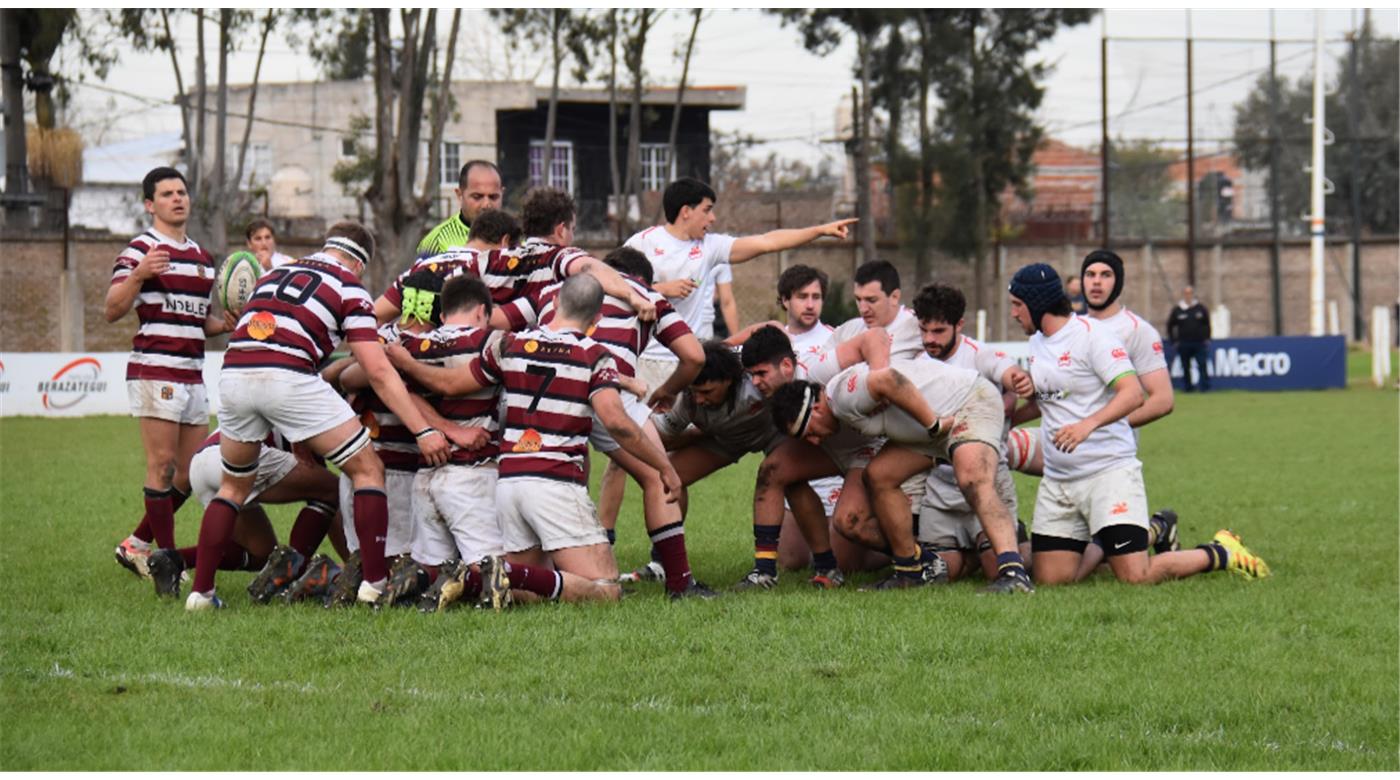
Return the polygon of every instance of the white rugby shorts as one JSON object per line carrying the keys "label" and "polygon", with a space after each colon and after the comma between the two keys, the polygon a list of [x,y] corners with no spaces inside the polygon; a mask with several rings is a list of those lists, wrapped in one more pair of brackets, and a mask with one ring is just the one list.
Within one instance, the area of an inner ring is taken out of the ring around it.
{"label": "white rugby shorts", "polygon": [[[603,453],[610,453],[621,448],[594,411],[592,418],[592,429],[589,440],[593,448]],[[640,427],[644,427],[646,423],[650,418],[650,410],[645,403],[630,392],[620,391],[623,407],[628,417]]]}
{"label": "white rugby shorts", "polygon": [[412,558],[420,564],[436,566],[455,558],[469,562],[477,561],[489,555],[504,554],[504,544],[496,516],[495,504],[497,469],[494,464],[472,465],[447,464],[434,468],[419,469],[413,481],[413,502],[414,530],[412,544]]}
{"label": "white rugby shorts", "polygon": [[608,543],[607,535],[597,518],[596,511],[585,487],[579,484],[533,477],[499,478],[496,488],[496,510],[506,552],[513,553],[538,547],[547,552],[559,549]]}
{"label": "white rugby shorts", "polygon": [[135,379],[126,381],[130,409],[133,417],[160,419],[184,425],[197,425],[207,427],[209,423],[209,409],[204,385],[178,383],[161,380]]}
{"label": "white rugby shorts", "polygon": [[346,401],[318,376],[277,369],[255,370],[225,370],[221,372],[219,383],[219,423],[222,434],[237,441],[248,442],[262,441],[270,430],[275,429],[291,442],[303,442],[357,417]]}
{"label": "white rugby shorts", "polygon": [[[191,461],[189,472],[191,491],[203,506],[207,507],[219,492],[223,471],[219,446],[209,446],[197,452]],[[253,489],[244,501],[245,505],[254,503],[259,495],[285,478],[296,466],[298,461],[292,453],[270,447],[263,447],[260,452]]]}
{"label": "white rugby shorts", "polygon": [[[385,549],[386,557],[410,552],[413,539],[414,524],[413,519],[413,495],[414,473],[385,469],[385,487],[388,509],[388,526]],[[340,511],[342,515],[347,545],[352,552],[359,549],[358,537],[355,530],[353,505],[354,491],[353,484],[347,475],[341,473],[339,487]]]}
{"label": "white rugby shorts", "polygon": [[[917,541],[931,545],[936,549],[976,550],[976,535],[983,530],[980,520],[965,501],[957,502],[945,502],[940,500],[936,491],[926,489],[929,482],[925,481],[926,491],[919,511]],[[1009,471],[1003,466],[997,470],[994,484],[997,495],[1007,507],[1014,519],[1017,513],[1017,498],[1014,482]]]}
{"label": "white rugby shorts", "polygon": [[[636,366],[636,376],[648,385],[648,397],[640,400],[646,401],[660,386],[666,382],[679,365],[678,359],[668,360],[642,356],[638,358]],[[630,393],[623,392],[623,396],[630,396]]]}
{"label": "white rugby shorts", "polygon": [[1149,513],[1140,463],[1136,462],[1080,479],[1062,481],[1043,476],[1038,490],[1033,519],[1033,534],[1074,539],[1086,543],[1104,527],[1112,525],[1131,525],[1146,529],[1149,525]]}

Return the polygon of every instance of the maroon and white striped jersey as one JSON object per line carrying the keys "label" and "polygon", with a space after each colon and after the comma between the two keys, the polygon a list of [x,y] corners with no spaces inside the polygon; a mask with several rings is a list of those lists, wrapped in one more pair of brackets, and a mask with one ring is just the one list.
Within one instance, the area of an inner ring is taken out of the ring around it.
{"label": "maroon and white striped jersey", "polygon": [[[618,371],[624,376],[635,377],[638,358],[653,338],[668,348],[677,339],[692,332],[666,298],[635,277],[623,276],[633,289],[656,306],[656,320],[646,323],[640,322],[635,311],[627,301],[608,295],[604,295],[600,320],[585,335],[607,347],[616,358]],[[562,286],[562,281],[542,289],[538,294],[515,299],[501,307],[512,329],[519,330],[550,324],[555,316],[557,293]]]}
{"label": "maroon and white striped jersey", "polygon": [[478,277],[482,276],[484,253],[468,248],[457,248],[444,253],[418,259],[405,271],[399,275],[391,286],[384,294],[385,299],[397,308],[402,308],[403,288],[403,281],[412,274],[422,270],[427,270],[446,280],[465,273]]}
{"label": "maroon and white striped jersey", "polygon": [[183,384],[201,384],[205,342],[204,324],[209,311],[215,280],[215,267],[212,257],[189,237],[180,242],[151,229],[132,239],[115,261],[110,282],[114,286],[125,281],[134,272],[143,256],[159,246],[171,255],[168,271],[144,281],[134,303],[139,322],[127,368],[127,380],[146,379]]}
{"label": "maroon and white striped jersey", "polygon": [[[387,469],[403,472],[412,472],[418,470],[420,463],[420,455],[415,436],[376,394],[372,388],[367,388],[354,394],[350,402],[351,407],[359,416],[371,439],[372,446]],[[378,339],[381,343],[397,342],[406,347],[417,341],[417,335],[401,332],[395,323],[388,323],[377,329]]]}
{"label": "maroon and white striped jersey", "polygon": [[[412,391],[425,395],[437,413],[446,419],[466,427],[483,427],[492,433],[491,439],[484,447],[474,450],[463,450],[453,445],[449,459],[454,464],[473,465],[493,461],[499,450],[499,424],[497,419],[499,388],[494,386],[463,396],[428,395],[406,378]],[[498,339],[501,334],[488,328],[477,328],[455,325],[445,325],[429,333],[417,335],[405,334],[401,342],[414,358],[426,364],[450,368],[460,368],[468,365],[487,348],[488,340],[495,334]]]}
{"label": "maroon and white striped jersey", "polygon": [[554,245],[539,238],[530,238],[515,247],[491,251],[479,257],[473,269],[491,291],[493,304],[500,305],[523,296],[536,295],[547,286],[563,281],[570,275],[572,266],[590,255],[580,248]]}
{"label": "maroon and white striped jersey", "polygon": [[592,427],[591,397],[598,391],[617,387],[618,374],[614,357],[606,347],[576,331],[535,330],[507,334],[490,344],[469,367],[479,383],[501,385],[505,390],[505,412],[500,444],[499,477],[535,477],[587,484],[583,466]]}
{"label": "maroon and white striped jersey", "polygon": [[378,340],[372,301],[357,277],[333,258],[321,253],[315,253],[294,263],[273,269],[261,277],[240,318],[225,355],[224,369],[278,368],[303,373],[314,373],[343,340],[370,342]]}

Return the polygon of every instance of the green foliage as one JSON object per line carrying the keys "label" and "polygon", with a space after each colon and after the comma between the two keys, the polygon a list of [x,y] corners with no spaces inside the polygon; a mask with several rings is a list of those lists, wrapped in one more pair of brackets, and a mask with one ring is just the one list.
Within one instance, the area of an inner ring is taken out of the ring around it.
{"label": "green foliage", "polygon": [[[251,606],[242,592],[250,573],[219,572],[219,590],[231,607],[219,614],[188,615],[112,562],[110,549],[140,516],[143,465],[135,419],[0,419],[0,511],[13,542],[0,547],[8,587],[0,608],[0,765],[9,770],[261,770],[1045,770],[1264,770],[1397,771],[1400,595],[1395,392],[1358,389],[1309,393],[1227,393],[1178,397],[1175,414],[1142,430],[1141,447],[1151,505],[1175,507],[1186,547],[1229,525],[1270,562],[1276,576],[1254,583],[1221,572],[1154,587],[1130,587],[1106,577],[1021,598],[978,597],[979,581],[902,593],[816,592],[799,572],[783,572],[777,591],[688,604],[669,604],[651,583],[614,606],[535,605],[498,615],[459,608],[444,615]],[[750,503],[756,456],[691,487],[687,538],[696,575],[718,587],[736,581],[751,565]],[[647,560],[636,487],[624,504],[617,551],[624,568]],[[201,513],[192,504],[177,519],[178,542],[193,544]],[[267,507],[275,528],[285,535],[298,507]],[[1034,482],[1018,479],[1023,517],[1030,513]]]}
{"label": "green foliage", "polygon": [[1121,139],[1110,144],[1111,234],[1118,237],[1153,239],[1182,237],[1185,231],[1186,207],[1181,197],[1171,193],[1172,184],[1167,167],[1178,160],[1177,154],[1148,140],[1125,141]]}
{"label": "green foliage", "polygon": [[364,115],[355,115],[349,118],[349,133],[341,139],[350,142],[352,153],[348,158],[337,161],[332,170],[332,177],[341,187],[343,194],[356,198],[363,197],[366,189],[374,179],[377,168],[377,156],[372,142],[371,121],[369,117]]}
{"label": "green foliage", "polygon": [[328,80],[359,80],[368,76],[372,66],[371,48],[372,42],[372,16],[366,9],[309,8],[292,10],[292,29],[287,38],[293,48],[305,47],[322,72],[323,77]]}
{"label": "green foliage", "polygon": [[[1394,234],[1400,230],[1400,126],[1400,107],[1395,96],[1400,92],[1400,44],[1394,39],[1375,39],[1368,24],[1358,40],[1357,80],[1354,87],[1349,77],[1350,50],[1338,57],[1339,83],[1326,97],[1326,124],[1338,140],[1325,149],[1326,176],[1337,186],[1334,193],[1326,197],[1327,216],[1350,215],[1352,188],[1359,189],[1363,229],[1376,234]],[[1310,179],[1304,169],[1311,161],[1310,129],[1300,121],[1312,113],[1312,75],[1308,74],[1291,83],[1281,79],[1278,89],[1280,200],[1281,222],[1294,232],[1304,232],[1304,223],[1294,217],[1310,211]],[[1247,97],[1235,107],[1234,140],[1245,168],[1270,171],[1270,79],[1265,73]],[[1354,137],[1349,125],[1348,109],[1354,94],[1358,101],[1359,122]],[[1338,230],[1349,224],[1349,216],[1342,220],[1329,219],[1329,229]],[[1352,144],[1357,144],[1359,162],[1353,179]]]}

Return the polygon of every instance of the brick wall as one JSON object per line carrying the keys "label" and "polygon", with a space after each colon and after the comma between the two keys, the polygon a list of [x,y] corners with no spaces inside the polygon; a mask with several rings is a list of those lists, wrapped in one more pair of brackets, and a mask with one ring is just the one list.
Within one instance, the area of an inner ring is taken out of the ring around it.
{"label": "brick wall", "polygon": [[[56,351],[60,324],[59,285],[63,267],[62,242],[54,239],[16,239],[0,238],[0,351]],[[1197,248],[1197,295],[1210,307],[1223,301],[1231,310],[1233,336],[1272,335],[1272,314],[1268,244],[1223,245],[1218,258],[1210,245]],[[823,242],[776,256],[768,256],[734,267],[736,295],[744,322],[777,317],[776,282],[782,264],[808,263],[827,272],[847,298],[856,251],[850,242]],[[101,313],[113,261],[125,244],[122,240],[84,238],[73,241],[73,263],[78,272],[84,304],[84,350],[89,351],[126,351],[136,327],[134,314],[109,325]],[[1186,278],[1186,251],[1179,243],[1151,248],[1131,246],[1118,249],[1125,262],[1127,285],[1122,301],[1161,327]],[[1078,272],[1079,260],[1091,247],[1058,245],[1018,245],[1004,247],[1003,276],[988,272],[990,336],[1006,338],[1006,281],[1017,268],[1030,262],[1047,261],[1062,272]],[[1363,242],[1363,315],[1368,319],[1375,305],[1393,306],[1400,295],[1400,245],[1392,239]],[[1302,242],[1285,244],[1281,260],[1285,334],[1305,334],[1308,329],[1309,246]],[[1351,260],[1347,244],[1329,245],[1326,269],[1328,297],[1338,301],[1343,331],[1350,335],[1351,309],[1346,292],[1350,282]],[[958,261],[935,257],[931,264],[933,277],[969,289],[973,278],[971,267]],[[912,255],[894,247],[880,251],[900,268],[908,296],[915,290]],[[778,223],[760,210],[773,206],[754,205],[742,221],[758,231]],[[290,243],[281,250],[299,256],[317,247]],[[782,218],[785,224],[804,224],[790,218],[787,204]],[[592,247],[600,256],[608,247]],[[807,224],[821,220],[815,213]]]}

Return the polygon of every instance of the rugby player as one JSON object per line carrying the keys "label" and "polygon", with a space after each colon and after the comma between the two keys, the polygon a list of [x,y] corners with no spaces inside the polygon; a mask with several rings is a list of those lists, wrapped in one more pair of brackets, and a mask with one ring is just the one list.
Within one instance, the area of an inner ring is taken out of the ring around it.
{"label": "rugby player", "polygon": [[[337,478],[302,447],[295,447],[273,430],[261,444],[255,482],[237,518],[233,534],[218,565],[219,570],[260,571],[247,589],[255,602],[266,603],[302,573],[302,562],[311,557],[327,535],[343,561],[348,554],[344,536],[333,522],[337,512]],[[217,429],[208,437],[190,463],[192,493],[205,508],[213,501],[221,485],[220,433]],[[157,596],[178,596],[182,574],[197,564],[197,545],[176,550],[158,550],[148,560]],[[280,546],[262,504],[306,503],[295,520],[286,546]],[[323,592],[339,567],[322,572],[320,583],[307,582]]]}
{"label": "rugby player", "polygon": [[[966,302],[961,290],[945,284],[935,283],[922,288],[913,301],[913,309],[919,324],[926,356],[948,364],[975,371],[1001,391],[1005,411],[1014,409],[1018,397],[1030,398],[1034,390],[1029,375],[1002,351],[993,349],[964,334]],[[986,572],[995,572],[997,567],[991,544],[982,531],[980,522],[959,486],[952,463],[941,462],[929,471],[917,526],[917,540],[923,546],[932,548],[948,566],[950,582],[966,576],[978,565]],[[1005,459],[998,460],[993,484],[996,492],[1014,520],[1017,515],[1017,500],[1014,483]],[[1024,561],[1030,558],[1029,538],[1018,519],[1017,524],[1018,551]],[[1002,442],[1004,447],[1008,428],[1003,425]]]}
{"label": "rugby player", "polygon": [[214,591],[216,570],[242,504],[254,486],[262,440],[274,429],[295,443],[302,443],[352,477],[355,488],[353,501],[364,579],[357,594],[362,603],[378,600],[387,579],[383,544],[388,524],[383,465],[369,444],[369,435],[347,403],[317,373],[318,365],[344,340],[368,375],[377,394],[412,431],[423,457],[434,466],[447,460],[448,442],[442,433],[428,426],[377,343],[371,300],[359,281],[375,250],[370,231],[352,221],[333,224],[321,251],[263,275],[244,310],[226,353],[220,384],[221,457],[224,471],[218,493],[205,510],[199,536],[196,576],[185,609],[193,611],[223,606]]}
{"label": "rugby player", "polygon": [[376,320],[382,325],[399,316],[402,304],[402,281],[411,274],[424,270],[430,271],[445,280],[469,272],[479,276],[481,256],[493,250],[504,249],[514,246],[520,238],[521,229],[519,221],[507,211],[494,208],[482,211],[473,221],[471,235],[462,248],[420,258],[396,278],[395,282],[375,301]]}
{"label": "rugby player", "polygon": [[417,253],[420,257],[438,255],[468,245],[475,221],[484,211],[500,208],[503,201],[504,189],[498,167],[493,163],[480,159],[468,161],[459,171],[459,186],[453,189],[459,203],[459,210],[427,233],[417,246]]}
{"label": "rugby player", "polygon": [[1109,327],[1092,318],[1075,317],[1057,273],[1047,264],[1033,264],[1018,270],[1010,285],[1010,315],[1030,338],[1031,371],[1043,423],[1040,430],[1045,473],[1038,490],[1033,522],[1033,569],[1037,584],[1061,584],[1076,581],[1085,548],[1094,534],[1101,538],[1110,568],[1119,581],[1143,585],[1227,568],[1249,578],[1269,576],[1267,564],[1249,551],[1231,531],[1221,529],[1211,541],[1194,549],[1149,555],[1149,518],[1136,441],[1126,417],[1143,404],[1143,392],[1125,347]]}
{"label": "rugby player", "polygon": [[916,542],[910,498],[901,486],[914,476],[922,482],[938,460],[951,462],[959,487],[979,518],[996,554],[996,573],[988,592],[1034,592],[1017,548],[1014,520],[994,487],[1005,409],[999,392],[975,371],[924,358],[915,360],[893,360],[885,370],[860,365],[846,369],[825,383],[806,381],[788,383],[773,396],[772,409],[776,426],[790,435],[816,445],[848,428],[886,441],[869,463],[865,475],[878,527],[878,547],[890,549],[894,572],[875,589],[907,588],[948,581],[948,568],[943,559]]}
{"label": "rugby player", "polygon": [[[754,500],[754,568],[735,586],[742,590],[773,588],[778,582],[777,563],[786,501],[811,553],[814,586],[833,589],[844,584],[844,575],[833,552],[827,517],[809,480],[832,475],[843,477],[843,487],[833,510],[832,523],[838,532],[848,535],[869,511],[862,482],[864,469],[880,443],[857,433],[827,439],[820,448],[800,439],[785,439],[764,458],[757,471]],[[826,382],[842,369],[863,362],[879,368],[888,365],[890,338],[882,328],[873,328],[833,349],[797,358],[784,331],[775,325],[761,324],[743,330],[733,341],[743,343],[741,361],[755,387],[767,398],[792,380],[813,379]]]}
{"label": "rugby player", "polygon": [[901,304],[900,278],[897,270],[889,261],[873,260],[860,265],[853,276],[853,295],[860,315],[836,328],[828,341],[828,346],[848,341],[873,327],[883,328],[890,338],[890,359],[910,359],[918,357],[923,351],[918,324],[912,312]]}
{"label": "rugby player", "polygon": [[[548,557],[560,571],[576,577],[572,598],[616,600],[621,596],[616,562],[588,495],[583,467],[595,414],[620,448],[658,472],[665,491],[673,502],[681,491],[680,481],[663,451],[649,440],[627,414],[617,390],[618,369],[612,352],[586,335],[600,320],[605,296],[601,282],[589,273],[568,278],[553,297],[553,315],[538,328],[502,336],[470,363],[467,370],[428,366],[416,361],[399,346],[387,350],[396,367],[432,391],[455,396],[466,395],[496,384],[505,389],[505,410],[501,435],[496,507],[509,563],[543,567]],[[707,590],[693,580],[684,595],[705,595]]]}
{"label": "rugby player", "polygon": [[114,549],[116,561],[140,577],[148,576],[147,563],[153,541],[158,549],[175,549],[174,516],[189,495],[175,486],[189,486],[189,462],[208,433],[209,413],[202,373],[206,337],[231,331],[234,319],[215,304],[215,266],[212,257],[185,233],[191,201],[183,175],[171,167],[158,167],[147,173],[142,182],[144,208],[153,220],[150,228],[131,240],[115,261],[103,313],[108,322],[117,322],[135,306],[139,322],[125,376],[132,415],[138,418],[146,465],[144,496],[145,514],[135,530]]}
{"label": "rugby player", "polygon": [[249,223],[245,230],[245,246],[253,253],[264,272],[283,265],[293,262],[294,258],[277,251],[277,246],[275,232],[271,222],[262,218],[256,218]]}

